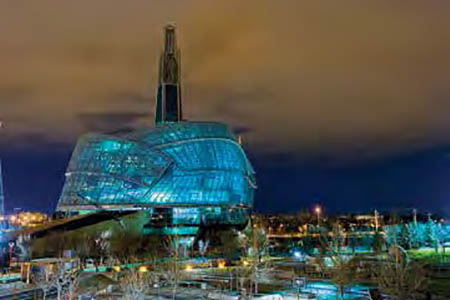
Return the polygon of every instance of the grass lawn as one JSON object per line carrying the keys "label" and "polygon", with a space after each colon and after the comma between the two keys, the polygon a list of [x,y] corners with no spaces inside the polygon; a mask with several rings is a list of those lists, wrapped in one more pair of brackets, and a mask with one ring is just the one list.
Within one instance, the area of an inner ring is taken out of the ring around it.
{"label": "grass lawn", "polygon": [[450,263],[450,249],[446,249],[446,250],[445,254],[440,248],[440,250],[437,254],[434,248],[421,248],[423,249],[419,249],[409,250],[408,253],[411,258],[416,259],[420,261],[423,260],[436,263]]}

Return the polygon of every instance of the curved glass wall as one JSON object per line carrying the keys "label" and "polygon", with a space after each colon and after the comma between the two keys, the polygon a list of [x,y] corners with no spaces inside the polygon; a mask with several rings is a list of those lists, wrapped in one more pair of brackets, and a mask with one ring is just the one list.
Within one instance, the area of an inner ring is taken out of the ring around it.
{"label": "curved glass wall", "polygon": [[[97,134],[89,134],[80,139],[75,149],[66,174],[66,182],[56,210],[63,211],[80,211],[84,210],[146,208],[154,215],[163,215],[167,222],[176,226],[181,225],[207,223],[240,223],[246,220],[249,210],[253,204],[253,194],[255,186],[254,172],[244,152],[227,126],[221,123],[203,122],[181,122],[177,123],[162,124],[152,129],[123,132],[109,135]],[[171,216],[166,216],[169,207]]]}

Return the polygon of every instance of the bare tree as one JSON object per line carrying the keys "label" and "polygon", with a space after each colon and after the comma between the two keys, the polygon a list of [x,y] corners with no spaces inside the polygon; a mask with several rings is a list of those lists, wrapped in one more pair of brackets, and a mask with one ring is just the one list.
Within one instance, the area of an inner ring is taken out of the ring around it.
{"label": "bare tree", "polygon": [[[357,280],[359,260],[356,256],[345,255],[342,251],[342,247],[346,241],[342,238],[343,234],[342,228],[338,223],[334,223],[331,238],[323,235],[319,238],[322,256],[319,263],[322,273],[326,273],[330,275],[331,279],[338,287],[338,292],[336,295],[336,299],[344,299],[345,293],[345,287],[351,285]],[[332,264],[327,264],[325,260],[326,256],[330,258]]]}
{"label": "bare tree", "polygon": [[68,278],[66,278],[67,285],[66,288],[66,294],[68,299],[76,299],[79,289],[80,279],[81,271],[76,271],[78,272],[73,272],[70,274],[68,274]]}
{"label": "bare tree", "polygon": [[182,275],[182,271],[180,263],[180,257],[182,249],[182,242],[181,237],[177,235],[169,236],[166,241],[166,249],[169,253],[169,257],[166,262],[160,264],[159,271],[164,279],[172,286],[172,299],[176,299],[177,289],[178,285]]}
{"label": "bare tree", "polygon": [[164,242],[159,236],[151,235],[152,236],[148,236],[144,237],[141,243],[141,247],[140,252],[142,252],[142,258],[146,261],[152,261],[154,268],[156,268],[156,264],[157,260],[166,254],[166,250],[165,247]]}
{"label": "bare tree", "polygon": [[57,299],[60,300],[67,298],[72,299],[74,298],[78,290],[79,282],[81,271],[79,270],[75,270],[66,267],[66,261],[61,259],[55,266],[55,269],[53,274],[55,286],[57,290]]}
{"label": "bare tree", "polygon": [[340,254],[335,255],[331,256],[333,263],[333,267],[331,270],[331,278],[334,283],[338,286],[341,299],[344,299],[345,293],[345,287],[352,284],[356,281],[358,273],[357,272],[359,261],[356,257],[352,257],[344,256]]}
{"label": "bare tree", "polygon": [[47,272],[38,272],[40,273],[36,273],[33,277],[33,282],[38,288],[42,290],[42,300],[46,300],[48,292],[53,288],[55,287],[56,282],[55,282],[57,277],[52,275]]}
{"label": "bare tree", "polygon": [[137,258],[138,251],[140,247],[142,240],[141,236],[128,231],[122,231],[124,232],[119,232],[112,236],[110,244],[111,255],[117,260],[122,263],[127,263],[134,262],[134,259]]}
{"label": "bare tree", "polygon": [[237,239],[244,253],[245,253],[244,260],[246,264],[243,269],[243,275],[249,278],[250,286],[250,292],[254,291],[256,294],[258,291],[258,283],[262,274],[265,273],[268,268],[266,263],[263,261],[262,256],[266,253],[266,249],[268,244],[268,239],[265,231],[262,227],[254,226],[250,226],[244,230],[244,233],[238,233],[238,237]]}
{"label": "bare tree", "polygon": [[400,259],[391,258],[386,261],[380,263],[379,267],[376,274],[376,278],[379,285],[382,290],[393,297],[398,300],[412,299],[416,299],[418,291],[424,288],[427,284],[427,280],[424,268],[417,262]]}
{"label": "bare tree", "polygon": [[75,251],[77,256],[80,260],[80,266],[83,270],[85,267],[85,263],[87,258],[92,257],[96,251],[95,239],[94,235],[86,233],[79,234],[74,234],[67,238],[67,245],[70,249]]}
{"label": "bare tree", "polygon": [[238,240],[239,244],[245,253],[248,258],[253,258],[261,261],[262,257],[266,252],[268,244],[268,239],[265,230],[262,228],[250,226],[252,227],[245,229],[243,233],[240,232],[238,235]]}
{"label": "bare tree", "polygon": [[126,271],[124,275],[120,280],[119,284],[122,291],[122,299],[129,300],[139,300],[144,299],[148,292],[149,292],[153,282],[151,274],[148,272],[140,272],[139,269],[134,268]]}
{"label": "bare tree", "polygon": [[200,240],[198,243],[199,247],[199,252],[201,256],[205,256],[209,245],[209,239],[205,240],[207,241]]}
{"label": "bare tree", "polygon": [[250,293],[252,296],[253,292],[256,294],[259,292],[259,283],[264,280],[271,276],[270,275],[270,274],[273,270],[272,266],[271,266],[270,262],[255,259],[250,261],[248,267],[248,271],[247,273],[250,280]]}
{"label": "bare tree", "polygon": [[107,257],[110,251],[110,242],[111,232],[109,231],[103,231],[95,236],[94,240],[96,253],[99,258],[99,263],[103,265],[105,257]]}

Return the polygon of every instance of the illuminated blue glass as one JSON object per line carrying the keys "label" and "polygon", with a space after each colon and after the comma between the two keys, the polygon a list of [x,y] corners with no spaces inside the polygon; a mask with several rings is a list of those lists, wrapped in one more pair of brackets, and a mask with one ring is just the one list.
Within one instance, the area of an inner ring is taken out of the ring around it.
{"label": "illuminated blue glass", "polygon": [[202,222],[229,223],[239,223],[246,222],[249,211],[253,205],[253,197],[255,186],[254,172],[242,148],[226,125],[212,122],[180,122],[163,124],[151,129],[123,132],[110,135],[98,134],[89,134],[80,139],[75,149],[68,167],[66,182],[58,206],[59,211],[76,211],[88,209],[122,209],[126,207],[171,207],[171,224],[198,224]]}

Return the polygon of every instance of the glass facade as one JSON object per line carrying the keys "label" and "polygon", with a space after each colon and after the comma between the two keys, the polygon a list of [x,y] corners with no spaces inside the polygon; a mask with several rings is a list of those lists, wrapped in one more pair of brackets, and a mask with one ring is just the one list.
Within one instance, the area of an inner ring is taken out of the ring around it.
{"label": "glass facade", "polygon": [[160,58],[155,122],[156,128],[119,132],[112,134],[89,134],[79,139],[66,173],[66,181],[58,204],[57,211],[70,214],[80,214],[104,210],[144,210],[148,219],[143,228],[144,233],[192,235],[203,225],[245,225],[252,207],[255,184],[254,172],[242,148],[226,124],[211,122],[183,122],[182,103],[180,84],[180,53],[176,45],[175,27],[171,25],[164,26],[165,38],[164,49]]}
{"label": "glass facade", "polygon": [[253,195],[255,187],[254,172],[243,150],[228,127],[224,124],[211,122],[178,122],[161,124],[152,129],[121,132],[109,135],[101,134],[88,134],[80,139],[74,151],[66,173],[66,182],[57,209],[59,211],[77,213],[103,210],[146,209],[149,214],[149,222],[144,230],[150,234],[156,231],[167,232],[169,226],[173,232],[190,232],[200,225],[222,224],[238,225],[247,222],[249,211],[253,205]]}

